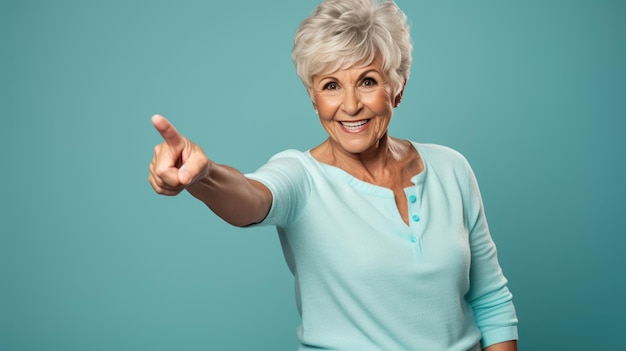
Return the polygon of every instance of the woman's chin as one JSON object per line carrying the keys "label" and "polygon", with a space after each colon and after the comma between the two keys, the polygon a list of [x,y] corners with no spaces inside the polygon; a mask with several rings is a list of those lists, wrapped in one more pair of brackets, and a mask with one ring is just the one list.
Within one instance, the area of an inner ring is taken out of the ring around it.
{"label": "woman's chin", "polygon": [[375,140],[366,140],[360,139],[362,140],[353,140],[340,142],[338,146],[343,150],[348,153],[353,154],[361,154],[373,151],[378,148],[378,142]]}

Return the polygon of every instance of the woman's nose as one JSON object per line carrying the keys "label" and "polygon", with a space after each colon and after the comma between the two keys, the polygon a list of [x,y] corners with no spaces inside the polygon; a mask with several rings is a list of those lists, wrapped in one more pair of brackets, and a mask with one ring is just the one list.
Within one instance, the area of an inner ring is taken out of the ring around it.
{"label": "woman's nose", "polygon": [[345,89],[344,91],[342,104],[341,109],[347,114],[352,115],[356,115],[361,110],[362,106],[358,93],[356,89]]}

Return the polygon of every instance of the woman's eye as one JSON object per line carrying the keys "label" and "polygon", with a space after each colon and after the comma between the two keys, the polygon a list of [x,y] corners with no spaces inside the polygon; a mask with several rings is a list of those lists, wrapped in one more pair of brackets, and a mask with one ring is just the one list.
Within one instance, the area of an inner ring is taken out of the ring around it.
{"label": "woman's eye", "polygon": [[375,79],[371,78],[368,77],[363,80],[363,86],[368,87],[374,86],[378,83],[377,82]]}
{"label": "woman's eye", "polygon": [[325,84],[323,88],[325,90],[336,90],[338,87],[336,83],[335,82],[332,82]]}

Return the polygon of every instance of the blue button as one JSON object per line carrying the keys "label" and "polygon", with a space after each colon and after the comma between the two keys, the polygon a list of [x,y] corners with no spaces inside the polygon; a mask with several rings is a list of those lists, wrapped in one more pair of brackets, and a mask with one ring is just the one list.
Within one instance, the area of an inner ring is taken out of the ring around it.
{"label": "blue button", "polygon": [[412,243],[416,243],[417,242],[417,238],[413,235],[411,235],[410,240]]}
{"label": "blue button", "polygon": [[409,200],[411,203],[415,203],[417,199],[415,195],[411,195],[409,196]]}
{"label": "blue button", "polygon": [[412,220],[416,222],[418,222],[420,219],[420,217],[416,214],[412,216]]}

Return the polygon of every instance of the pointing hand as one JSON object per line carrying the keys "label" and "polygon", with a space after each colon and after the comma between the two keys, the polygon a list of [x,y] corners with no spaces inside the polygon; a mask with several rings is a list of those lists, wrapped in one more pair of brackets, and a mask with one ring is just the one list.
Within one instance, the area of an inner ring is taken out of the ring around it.
{"label": "pointing hand", "polygon": [[207,176],[209,169],[210,161],[200,147],[179,133],[171,123],[165,118],[159,115],[152,116],[152,122],[154,126],[163,138],[163,142],[155,146],[154,151],[154,156],[150,165],[149,182],[157,193],[164,195],[177,195],[189,185]]}

